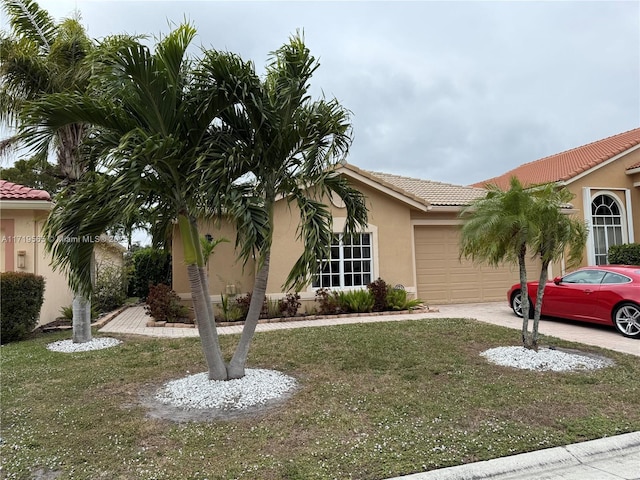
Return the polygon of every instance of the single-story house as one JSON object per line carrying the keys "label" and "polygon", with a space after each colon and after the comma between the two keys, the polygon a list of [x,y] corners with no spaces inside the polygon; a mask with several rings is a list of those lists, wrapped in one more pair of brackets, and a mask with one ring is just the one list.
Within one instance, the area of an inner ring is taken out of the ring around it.
{"label": "single-story house", "polygon": [[[489,184],[494,184],[504,189],[508,188],[510,178],[516,176],[525,186],[553,182],[570,190],[576,196],[572,202],[579,218],[584,219],[588,226],[589,234],[586,251],[582,262],[583,266],[604,264],[608,263],[608,250],[611,245],[640,242],[640,127],[632,130],[612,136],[522,165],[499,176],[474,184],[475,187],[483,187]],[[564,273],[562,264],[553,265],[552,277]]]}
{"label": "single-story house", "polygon": [[[458,215],[473,200],[486,195],[483,188],[463,186],[364,170],[346,163],[336,170],[366,197],[369,214],[368,225],[360,235],[349,241],[340,236],[345,220],[345,207],[334,199],[326,200],[332,211],[335,235],[327,265],[300,294],[302,301],[312,301],[318,288],[346,289],[363,288],[371,281],[381,278],[391,285],[402,285],[408,292],[429,304],[465,303],[505,300],[508,288],[519,279],[517,267],[507,265],[496,268],[459,259],[459,230],[462,223]],[[242,294],[252,290],[256,264],[250,262],[243,267],[234,250],[235,232],[229,224],[220,222],[200,224],[200,234],[219,238],[224,237],[232,241],[218,245],[209,263],[210,295],[213,302],[218,303],[222,294]],[[274,235],[267,292],[270,299],[283,296],[282,286],[292,266],[302,251],[302,246],[296,239],[298,216],[294,206],[289,207],[284,200],[276,204]],[[185,300],[190,298],[188,281],[184,264],[179,230],[175,228],[173,239],[173,289]],[[531,263],[531,275],[538,277],[537,264]]]}
{"label": "single-story house", "polygon": [[[39,324],[50,323],[60,316],[61,307],[71,306],[73,297],[64,274],[59,271],[54,271],[51,266],[51,257],[45,251],[45,239],[41,234],[44,223],[53,205],[48,192],[31,188],[0,179],[0,272],[14,271],[32,273],[43,276],[45,280],[44,302],[41,311]],[[123,266],[123,253],[126,249],[115,242],[96,242],[95,255],[97,265],[108,263]]]}

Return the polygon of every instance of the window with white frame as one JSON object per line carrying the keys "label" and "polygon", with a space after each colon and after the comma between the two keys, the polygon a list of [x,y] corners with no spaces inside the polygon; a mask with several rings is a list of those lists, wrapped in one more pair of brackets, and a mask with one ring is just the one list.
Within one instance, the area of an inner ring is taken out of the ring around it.
{"label": "window with white frame", "polygon": [[329,288],[362,287],[370,283],[373,276],[373,264],[372,237],[371,233],[362,233],[347,237],[342,234],[333,234],[330,252],[330,258],[319,260],[319,272],[313,276],[312,284],[313,288]]}
{"label": "window with white frame", "polygon": [[593,233],[595,257],[596,265],[608,264],[608,249],[613,245],[618,245],[624,243],[622,217],[620,207],[614,198],[606,194],[602,194],[595,197],[591,205],[591,217]]}

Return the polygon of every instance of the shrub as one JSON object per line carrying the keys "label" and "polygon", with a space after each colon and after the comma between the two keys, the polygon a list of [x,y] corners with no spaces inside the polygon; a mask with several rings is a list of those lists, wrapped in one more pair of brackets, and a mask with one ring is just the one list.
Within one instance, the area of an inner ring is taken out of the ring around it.
{"label": "shrub", "polygon": [[280,316],[280,301],[275,299],[270,299],[265,297],[263,309],[263,312],[266,305],[266,318],[276,318]]}
{"label": "shrub", "polygon": [[135,251],[130,258],[131,267],[132,271],[128,291],[128,295],[132,297],[146,298],[149,292],[149,284],[162,284],[171,285],[172,280],[171,267],[171,254],[165,250],[147,247]]}
{"label": "shrub", "polygon": [[[272,300],[265,297],[259,318],[264,318],[291,317],[296,315],[301,303],[299,302],[300,296],[296,293],[288,293],[284,299],[276,300]],[[248,314],[252,297],[252,291],[235,299],[235,304],[229,304],[228,298],[221,294],[221,309],[222,319],[226,321],[234,321],[245,320]]]}
{"label": "shrub", "polygon": [[298,310],[301,305],[300,301],[300,295],[297,293],[288,293],[284,299],[279,300],[278,304],[279,308],[279,312],[282,316],[287,317],[293,317],[297,315]]}
{"label": "shrub", "polygon": [[23,339],[35,328],[39,320],[40,313],[44,298],[45,281],[43,277],[29,273],[15,272],[0,273],[0,303],[2,307],[0,311],[0,339],[2,344]]}
{"label": "shrub", "polygon": [[242,320],[246,317],[245,313],[243,317],[243,311],[237,303],[229,301],[229,296],[221,294],[220,317],[216,320],[227,322],[234,322]]}
{"label": "shrub", "polygon": [[418,299],[411,299],[411,300],[407,298],[407,292],[403,289],[397,288],[393,288],[388,290],[387,297],[387,301],[388,309],[396,311],[404,310],[408,310],[416,307],[422,303],[422,301]]}
{"label": "shrub", "polygon": [[608,253],[609,263],[612,264],[640,265],[640,243],[617,245],[609,247]]}
{"label": "shrub", "polygon": [[[298,294],[288,294],[284,299],[276,300],[272,300],[265,297],[261,310],[259,318],[274,318],[282,316],[295,316],[300,305]],[[241,296],[236,299],[236,303],[242,313],[242,319],[246,319],[249,310],[252,297],[252,292],[250,292],[245,295]]]}
{"label": "shrub", "polygon": [[92,297],[92,309],[99,313],[109,312],[123,305],[127,299],[126,284],[126,276],[124,268],[113,264],[108,263],[99,265],[96,271],[96,283]]}
{"label": "shrub", "polygon": [[178,295],[166,284],[149,285],[149,291],[146,302],[145,310],[158,322],[162,321],[173,322],[190,323],[188,316],[189,311],[187,307],[181,304]]}
{"label": "shrub", "polygon": [[373,295],[374,299],[373,311],[379,312],[387,310],[387,294],[389,290],[388,286],[384,280],[380,278],[368,284],[367,288],[371,293]]}
{"label": "shrub", "polygon": [[[236,298],[236,303],[240,309],[242,313],[241,319],[245,320],[248,314],[252,297],[252,291],[246,294]],[[268,305],[265,297],[259,318],[268,318]]]}
{"label": "shrub", "polygon": [[[69,306],[64,306],[59,310],[60,318],[71,321],[73,320],[73,309],[72,305],[67,305]],[[92,320],[96,319],[99,315],[93,303],[91,305],[91,318]]]}
{"label": "shrub", "polygon": [[59,312],[60,314],[60,318],[62,318],[66,320],[72,320],[73,318],[73,310],[72,305],[67,305],[69,306],[62,306]]}
{"label": "shrub", "polygon": [[338,298],[340,306],[340,310],[348,312],[359,313],[371,312],[373,308],[375,301],[373,294],[369,290],[363,289],[358,290],[342,291],[338,293]]}
{"label": "shrub", "polygon": [[322,315],[330,315],[340,313],[340,303],[337,292],[333,292],[330,290],[325,288],[321,288],[316,291],[315,296],[315,300],[319,305],[319,313]]}

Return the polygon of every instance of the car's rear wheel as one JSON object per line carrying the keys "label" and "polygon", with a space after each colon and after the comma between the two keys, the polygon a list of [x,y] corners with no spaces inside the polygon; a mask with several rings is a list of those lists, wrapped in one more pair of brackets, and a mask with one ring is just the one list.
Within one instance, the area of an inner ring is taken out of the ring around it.
{"label": "car's rear wheel", "polygon": [[636,338],[640,339],[640,306],[634,303],[628,302],[618,305],[613,314],[613,319],[616,329],[623,335],[627,337]]}
{"label": "car's rear wheel", "polygon": [[[521,291],[517,289],[513,294],[511,298],[511,307],[514,312],[516,316],[522,318],[523,315],[522,310],[522,298]],[[529,317],[533,319],[533,307],[530,301],[529,304]]]}

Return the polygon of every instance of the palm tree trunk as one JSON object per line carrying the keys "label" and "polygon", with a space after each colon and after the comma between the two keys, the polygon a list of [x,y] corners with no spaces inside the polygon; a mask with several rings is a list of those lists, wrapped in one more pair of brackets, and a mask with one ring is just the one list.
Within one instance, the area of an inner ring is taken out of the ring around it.
{"label": "palm tree trunk", "polygon": [[269,273],[270,251],[270,247],[267,247],[267,251],[264,255],[263,263],[256,276],[249,309],[241,337],[233,356],[227,368],[229,379],[233,379],[242,378],[245,374],[245,367],[250,345],[256,329],[266,294],[267,285]]}
{"label": "palm tree trunk", "polygon": [[523,345],[527,348],[529,348],[530,338],[528,330],[528,324],[530,312],[529,305],[529,301],[527,283],[527,276],[525,260],[526,256],[526,246],[524,243],[521,247],[518,257],[521,292],[522,325],[522,339]]}
{"label": "palm tree trunk", "polygon": [[538,285],[537,295],[534,313],[534,317],[532,337],[532,344],[531,348],[537,350],[538,346],[538,330],[539,322],[541,315],[541,309],[544,293],[544,289],[546,285],[547,281],[548,270],[549,262],[543,261]]}
{"label": "palm tree trunk", "polygon": [[182,213],[178,218],[178,222],[183,244],[184,256],[187,270],[195,316],[202,347],[208,369],[209,380],[227,380],[226,368],[220,347],[208,290],[208,282],[204,268],[204,261],[202,256],[196,220]]}
{"label": "palm tree trunk", "polygon": [[[72,339],[73,343],[86,343],[92,341],[91,324],[92,317],[91,306],[91,298],[84,295],[78,291],[75,291],[72,302]],[[92,252],[90,262],[90,267],[91,281],[95,284],[95,279],[96,275],[95,268],[95,256]]]}
{"label": "palm tree trunk", "polygon": [[72,184],[79,180],[83,174],[87,171],[87,165],[82,163],[78,151],[78,146],[82,143],[82,139],[85,133],[85,128],[83,124],[78,123],[75,123],[64,126],[58,130],[58,145],[56,155],[58,164],[61,170],[61,174],[66,184]]}
{"label": "palm tree trunk", "polygon": [[73,319],[72,322],[72,339],[73,343],[84,343],[92,341],[91,326],[91,302],[87,297],[76,292],[73,299],[72,304]]}
{"label": "palm tree trunk", "polygon": [[204,267],[199,267],[200,280],[202,284],[203,295],[204,295],[206,302],[205,302],[207,309],[207,319],[212,328],[217,339],[217,331],[215,328],[215,315],[209,292],[208,269],[206,271]]}
{"label": "palm tree trunk", "polygon": [[212,323],[213,321],[209,314],[209,309],[206,305],[210,302],[207,294],[205,298],[202,280],[201,268],[196,265],[188,265],[187,270],[195,316],[202,347],[208,369],[208,376],[210,380],[227,380],[227,374],[215,327]]}

